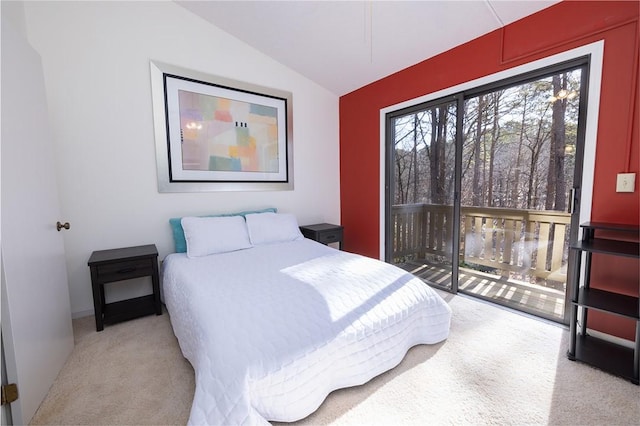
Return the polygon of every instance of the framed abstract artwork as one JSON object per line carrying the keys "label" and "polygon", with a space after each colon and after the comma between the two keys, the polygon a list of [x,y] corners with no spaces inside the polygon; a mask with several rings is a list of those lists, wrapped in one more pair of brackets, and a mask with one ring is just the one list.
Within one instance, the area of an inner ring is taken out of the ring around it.
{"label": "framed abstract artwork", "polygon": [[151,61],[151,72],[153,107],[156,147],[156,157],[159,192],[244,191],[273,190],[293,190],[292,93],[185,69],[170,65]]}

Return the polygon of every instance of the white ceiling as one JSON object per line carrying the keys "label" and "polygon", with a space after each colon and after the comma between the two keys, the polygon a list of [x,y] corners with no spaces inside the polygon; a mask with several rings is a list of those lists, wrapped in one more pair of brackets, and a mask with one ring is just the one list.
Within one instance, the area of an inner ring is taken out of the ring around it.
{"label": "white ceiling", "polygon": [[178,4],[336,94],[342,95],[471,40],[554,4],[560,0],[540,0],[518,1],[491,0],[369,1],[189,1],[175,0]]}

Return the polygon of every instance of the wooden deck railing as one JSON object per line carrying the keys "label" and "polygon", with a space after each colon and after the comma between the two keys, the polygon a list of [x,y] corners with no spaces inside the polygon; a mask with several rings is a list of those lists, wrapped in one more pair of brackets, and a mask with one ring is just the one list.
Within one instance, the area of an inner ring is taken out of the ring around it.
{"label": "wooden deck railing", "polygon": [[[562,212],[495,208],[461,207],[460,262],[492,268],[505,273],[510,271],[531,274],[540,278],[563,282],[566,280],[566,261],[568,250],[568,226],[570,222],[570,214]],[[419,259],[425,259],[427,255],[451,257],[452,219],[452,206],[425,204],[392,206],[393,259],[399,261],[408,257]]]}

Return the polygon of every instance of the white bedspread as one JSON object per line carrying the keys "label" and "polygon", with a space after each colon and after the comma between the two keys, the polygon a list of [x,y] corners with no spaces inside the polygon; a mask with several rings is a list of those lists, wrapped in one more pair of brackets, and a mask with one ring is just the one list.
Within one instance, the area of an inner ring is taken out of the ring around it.
{"label": "white bedspread", "polygon": [[267,420],[296,421],[314,412],[332,390],[344,387],[359,385],[397,365],[413,345],[438,343],[448,337],[451,314],[450,308],[435,291],[416,278],[400,269],[380,261],[344,252],[305,239],[286,243],[260,246],[235,252],[190,259],[184,254],[171,254],[164,260],[163,271],[164,296],[174,331],[184,355],[195,368],[196,390],[188,424],[202,425],[266,424]]}

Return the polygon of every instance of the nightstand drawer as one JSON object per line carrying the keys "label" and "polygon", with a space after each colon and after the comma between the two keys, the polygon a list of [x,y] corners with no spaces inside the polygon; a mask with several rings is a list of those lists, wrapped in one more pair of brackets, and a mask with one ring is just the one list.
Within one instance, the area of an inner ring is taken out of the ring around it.
{"label": "nightstand drawer", "polygon": [[335,230],[319,232],[317,241],[324,244],[332,243],[337,242],[342,242],[342,229],[337,229]]}
{"label": "nightstand drawer", "polygon": [[117,281],[147,276],[153,274],[153,268],[150,260],[146,259],[141,259],[143,260],[121,261],[116,263],[101,265],[97,266],[97,275],[100,282],[108,282]]}

